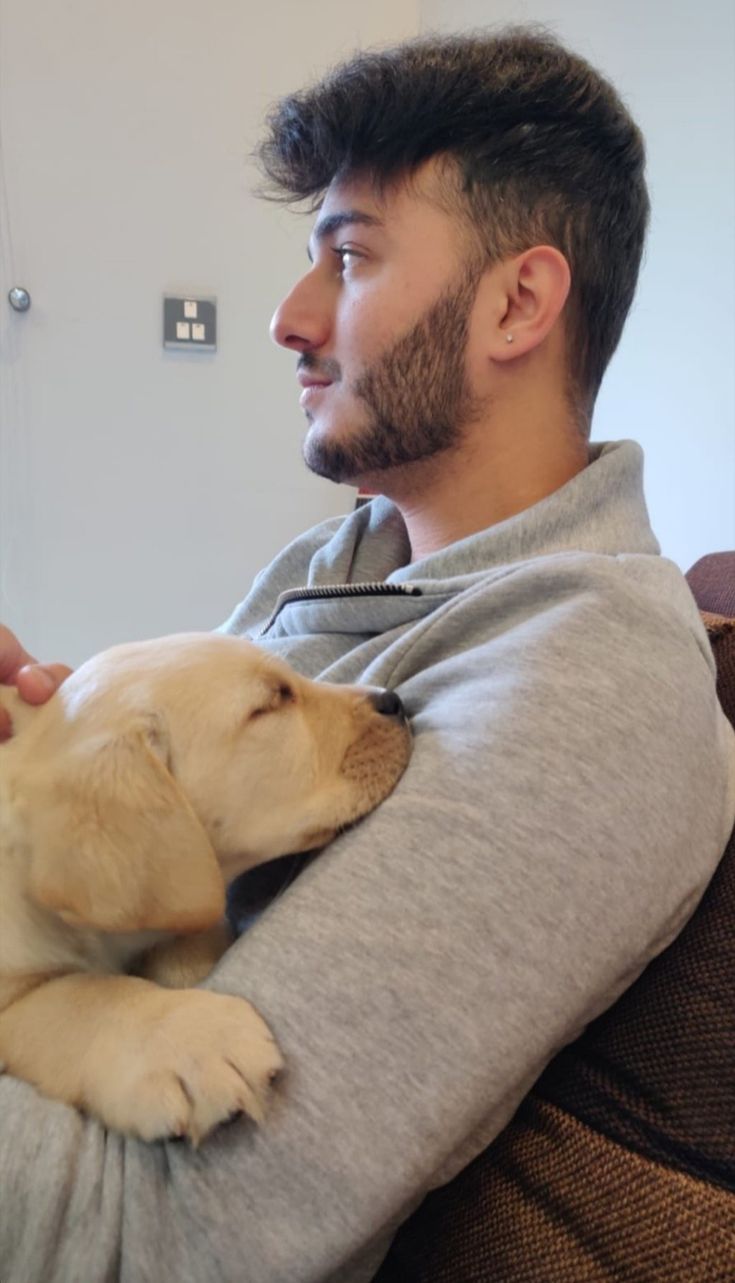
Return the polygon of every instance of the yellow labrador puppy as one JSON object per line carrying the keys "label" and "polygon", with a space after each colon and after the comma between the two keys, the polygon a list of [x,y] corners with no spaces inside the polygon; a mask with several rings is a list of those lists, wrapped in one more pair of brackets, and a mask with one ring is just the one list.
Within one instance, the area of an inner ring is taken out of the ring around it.
{"label": "yellow labrador puppy", "polygon": [[188,987],[202,979],[229,942],[223,923],[225,885],[248,868],[280,855],[319,847],[383,800],[403,771],[409,755],[409,735],[399,700],[391,693],[308,681],[249,642],[219,635],[188,634],[113,648],[85,663],[43,707],[25,706],[12,689],[0,687],[0,699],[10,712],[14,734],[0,749],[0,1063],[47,1094],[94,1114],[107,1125],[148,1140],[174,1135],[198,1140],[238,1110],[260,1119],[282,1058],[264,1021],[245,1000]]}

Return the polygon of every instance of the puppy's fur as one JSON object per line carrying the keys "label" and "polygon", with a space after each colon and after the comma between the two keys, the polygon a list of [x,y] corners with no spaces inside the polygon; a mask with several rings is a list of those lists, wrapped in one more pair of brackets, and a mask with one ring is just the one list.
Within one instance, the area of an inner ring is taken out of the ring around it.
{"label": "puppy's fur", "polygon": [[114,648],[92,659],[68,679],[48,704],[32,709],[7,686],[0,693],[13,721],[13,737],[0,747],[0,1062],[45,1093],[94,1114],[107,1125],[146,1139],[185,1134],[195,1142],[238,1110],[260,1119],[282,1057],[263,1019],[243,1000],[192,988],[206,974],[229,942],[223,923],[225,885],[246,869],[283,854],[316,848],[382,801],[403,771],[410,749],[404,716],[385,710],[373,691],[308,681],[248,642],[224,636],[192,634]]}

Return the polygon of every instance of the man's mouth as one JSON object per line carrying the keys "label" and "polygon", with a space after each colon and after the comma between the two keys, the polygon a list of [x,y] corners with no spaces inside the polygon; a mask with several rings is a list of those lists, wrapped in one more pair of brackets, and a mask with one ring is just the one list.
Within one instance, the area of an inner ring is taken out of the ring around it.
{"label": "man's mouth", "polygon": [[303,389],[300,398],[300,407],[308,412],[310,407],[315,407],[332,384],[333,380],[319,370],[309,368],[308,363],[303,363],[297,370],[297,378]]}
{"label": "man's mouth", "polygon": [[325,394],[332,385],[330,382],[304,381],[302,385],[303,389],[299,401],[301,407],[306,408],[317,403]]}

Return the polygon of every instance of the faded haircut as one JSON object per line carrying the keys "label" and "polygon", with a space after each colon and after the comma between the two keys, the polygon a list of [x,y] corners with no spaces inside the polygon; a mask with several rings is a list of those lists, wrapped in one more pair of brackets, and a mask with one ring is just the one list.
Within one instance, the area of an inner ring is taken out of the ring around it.
{"label": "faded haircut", "polygon": [[266,137],[256,153],[267,180],[262,195],[289,203],[307,200],[311,210],[318,208],[331,181],[368,175],[378,192],[412,175],[429,157],[443,158],[444,205],[462,218],[476,249],[488,265],[539,244],[551,244],[566,256],[573,280],[563,315],[567,353],[567,393],[581,430],[587,431],[602,376],[616,348],[635,290],[649,215],[649,202],[644,175],[645,152],[642,135],[616,91],[597,71],[543,30],[526,26],[459,36],[419,38],[389,50],[356,54],[314,86],[279,101],[268,116]]}

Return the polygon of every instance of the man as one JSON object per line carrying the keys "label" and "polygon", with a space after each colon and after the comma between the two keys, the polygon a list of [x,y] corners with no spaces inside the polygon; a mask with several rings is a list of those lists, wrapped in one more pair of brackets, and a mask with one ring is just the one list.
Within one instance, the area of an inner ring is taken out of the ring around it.
{"label": "man", "polygon": [[[243,1279],[256,1283],[372,1279],[394,1230],[430,1187],[448,1179],[496,1136],[551,1056],[618,995],[683,926],[713,872],[733,821],[731,732],[717,706],[709,646],[680,572],[659,557],[642,498],[640,450],[632,443],[588,445],[593,400],[633,295],[648,214],[641,136],[610,86],[552,40],[516,31],[485,38],[422,41],[356,60],[274,111],[261,158],[278,194],[311,199],[318,213],[309,244],[310,268],[275,314],[273,338],[295,354],[308,426],[304,457],[317,473],[377,489],[381,497],[344,519],[329,521],[290,545],[260,577],[228,623],[312,675],[395,687],[412,717],[415,751],[406,776],[386,804],[317,859],[233,947],[210,985],[254,1000],[278,1036],[290,1069],[264,1128],[234,1123],[193,1153],[183,1146],[128,1143],[14,1082],[4,1082],[0,1255],[3,1283]],[[6,675],[23,658],[6,640]],[[37,699],[32,670],[17,678]]]}

